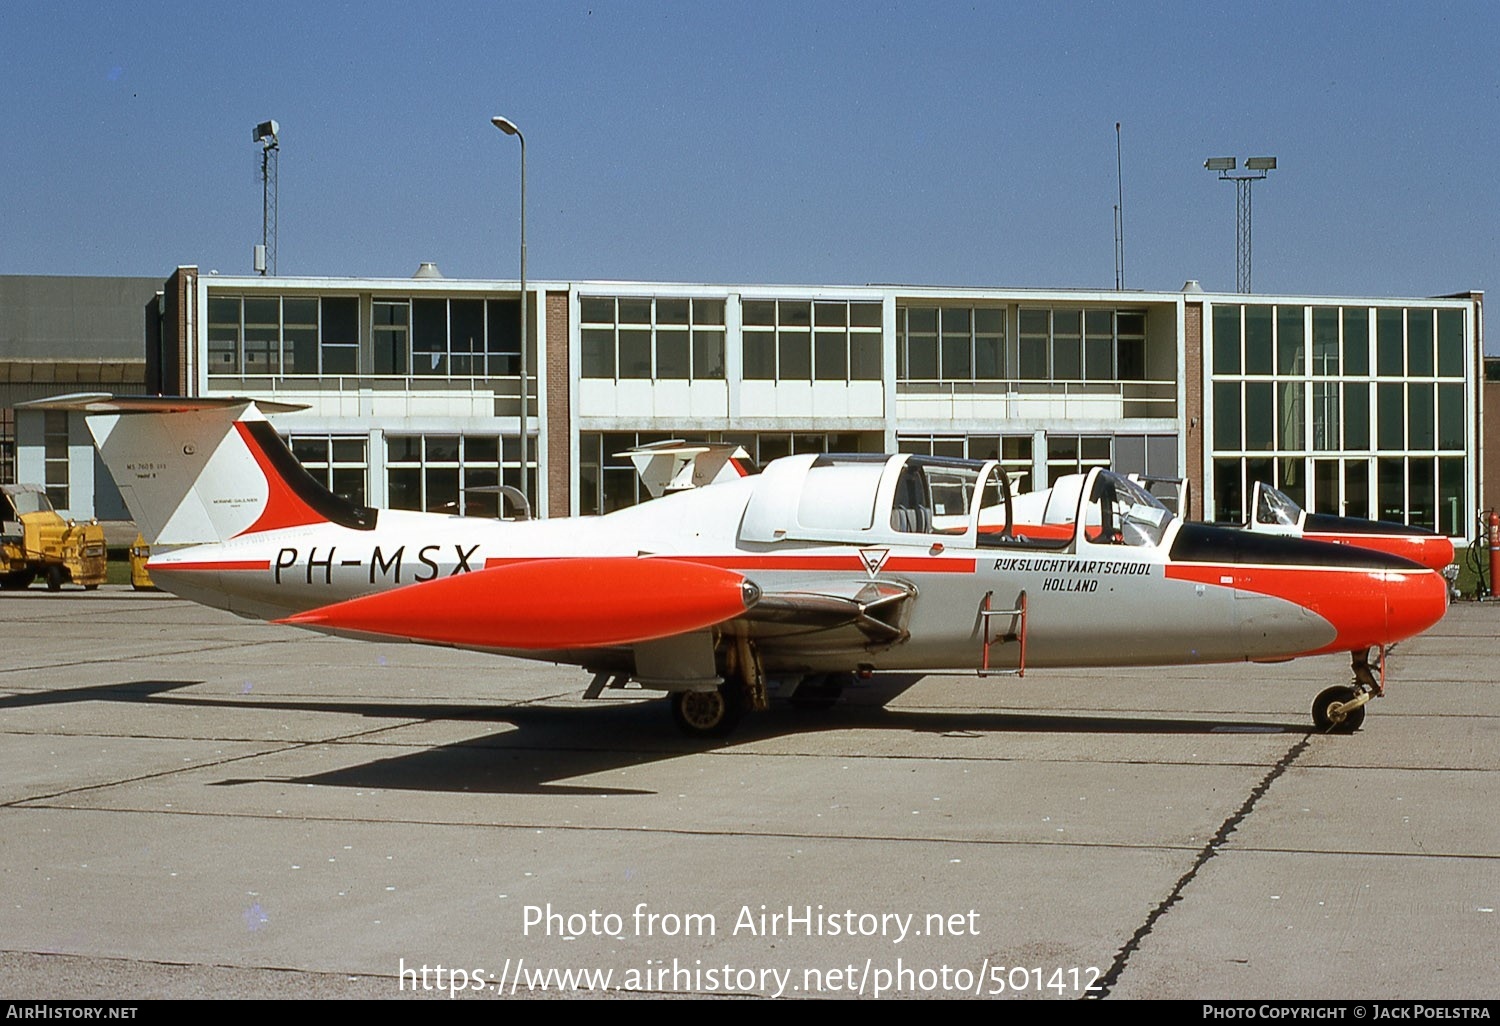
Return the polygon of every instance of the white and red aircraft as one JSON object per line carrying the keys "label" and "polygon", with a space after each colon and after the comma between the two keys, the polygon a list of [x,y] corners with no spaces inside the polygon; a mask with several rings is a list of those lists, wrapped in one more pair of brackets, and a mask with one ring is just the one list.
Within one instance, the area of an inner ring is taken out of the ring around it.
{"label": "white and red aircraft", "polygon": [[1450,538],[1432,531],[1395,522],[1377,521],[1308,512],[1283,492],[1263,482],[1255,482],[1252,506],[1255,512],[1245,529],[1257,532],[1290,536],[1381,551],[1411,560],[1441,573],[1454,564],[1455,549]]}
{"label": "white and red aircraft", "polygon": [[996,462],[876,455],[799,455],[776,460],[761,473],[673,493],[605,516],[511,521],[357,507],[332,495],[301,469],[255,402],[232,400],[76,396],[37,404],[86,411],[100,452],[153,550],[149,569],[156,584],[183,597],[238,613],[334,634],[445,645],[578,665],[595,674],[587,696],[630,683],[669,692],[675,717],[689,734],[723,736],[746,709],[766,706],[769,681],[807,704],[830,703],[856,673],[1023,673],[1028,668],[1270,661],[1344,651],[1354,653],[1355,682],[1326,689],[1313,704],[1318,729],[1353,732],[1382,686],[1368,667],[1367,651],[1425,631],[1446,612],[1445,583],[1426,567],[1383,553],[1181,522],[1144,489],[1106,470],[1087,474],[1061,538],[1017,534],[1004,472]]}
{"label": "white and red aircraft", "polygon": [[[1446,576],[1456,573],[1453,544],[1450,538],[1426,529],[1393,522],[1369,520],[1308,512],[1283,492],[1263,482],[1255,482],[1253,496],[1254,516],[1238,529],[1264,534],[1298,538],[1375,550],[1414,561]],[[1051,487],[1013,496],[1014,521],[1012,531],[1036,538],[1061,538],[1070,534],[1086,474],[1074,474],[1061,477]],[[1153,484],[1171,484],[1177,486],[1176,505],[1179,510],[1186,505],[1186,482],[1130,475],[1129,480],[1149,491]],[[1003,529],[997,516],[994,521],[981,523],[981,531]]]}

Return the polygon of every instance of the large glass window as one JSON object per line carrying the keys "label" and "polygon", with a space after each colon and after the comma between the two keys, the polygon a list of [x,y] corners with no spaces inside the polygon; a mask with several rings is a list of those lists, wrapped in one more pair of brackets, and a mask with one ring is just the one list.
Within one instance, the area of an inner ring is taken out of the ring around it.
{"label": "large glass window", "polygon": [[1313,449],[1323,451],[1340,450],[1340,408],[1339,399],[1341,386],[1335,382],[1315,381],[1312,386]]}
{"label": "large glass window", "polygon": [[1382,377],[1403,377],[1405,349],[1403,335],[1403,312],[1399,309],[1378,309],[1376,313],[1376,374]]}
{"label": "large glass window", "polygon": [[[424,434],[387,436],[387,486],[389,507],[492,518],[499,515],[500,497],[497,485],[520,487],[519,438],[490,435]],[[535,495],[535,462],[527,466],[528,494]],[[535,453],[535,440],[529,449]]]}
{"label": "large glass window", "polygon": [[0,408],[0,484],[16,483],[14,410],[9,408]]}
{"label": "large glass window", "polygon": [[582,374],[585,378],[683,380],[722,380],[724,376],[725,327],[725,300],[658,297],[580,297],[580,327],[582,347]]}
{"label": "large glass window", "polygon": [[1464,373],[1464,311],[1453,309],[1437,310],[1437,374],[1443,377],[1462,377]]}
{"label": "large glass window", "polygon": [[1213,388],[1213,425],[1213,442],[1215,450],[1238,451],[1244,448],[1243,440],[1244,434],[1241,397],[1243,385],[1238,381],[1215,381]]}
{"label": "large glass window", "polygon": [[1242,368],[1241,353],[1241,306],[1227,305],[1214,305],[1211,319],[1213,336],[1213,373],[1227,375],[1240,373]]}
{"label": "large glass window", "polygon": [[[356,375],[360,372],[359,300],[352,296],[278,296],[256,295],[240,297],[214,296],[209,299],[207,368],[209,375],[300,376]],[[381,317],[386,316],[390,330],[393,304],[376,303],[374,312],[377,363],[381,362]],[[404,300],[401,327],[404,351]]]}
{"label": "large glass window", "polygon": [[1305,451],[1304,418],[1306,384],[1299,381],[1279,381],[1276,385],[1277,419],[1277,445],[1281,450]]}
{"label": "large glass window", "polygon": [[67,510],[70,506],[69,423],[68,411],[54,410],[45,410],[43,423],[44,485],[48,498],[56,510]]}
{"label": "large glass window", "polygon": [[[603,514],[647,501],[650,495],[629,458],[618,454],[639,446],[681,437],[658,432],[582,432],[579,436],[579,509],[583,515]],[[689,441],[723,442],[743,446],[754,466],[761,466],[781,457],[798,453],[845,453],[882,451],[882,439],[879,433],[766,432],[762,433],[712,432]]]}
{"label": "large glass window", "polygon": [[1347,382],[1341,385],[1343,400],[1343,422],[1344,432],[1342,449],[1350,451],[1362,451],[1370,449],[1370,385],[1364,382]]}
{"label": "large glass window", "polygon": [[1268,375],[1273,373],[1274,366],[1273,355],[1273,307],[1261,305],[1246,305],[1245,310],[1245,373],[1249,375]]}
{"label": "large glass window", "polygon": [[411,348],[412,354],[412,373],[418,375],[446,376],[448,371],[447,359],[448,339],[447,301],[440,299],[414,299],[411,304],[412,316]]}
{"label": "large glass window", "polygon": [[279,373],[281,366],[280,329],[280,297],[245,298],[243,305],[244,327],[243,359],[244,371],[246,375],[273,375]]}
{"label": "large glass window", "polygon": [[1277,307],[1277,336],[1276,340],[1277,362],[1277,374],[1284,376],[1302,375],[1304,368],[1304,307]]}
{"label": "large glass window", "polygon": [[[1096,309],[1045,309],[1023,308],[1018,311],[1018,377],[1023,380],[1049,380],[1059,382],[1099,382],[1146,379],[1145,314],[1139,311]],[[1215,346],[1221,344],[1216,333]]]}
{"label": "large glass window", "polygon": [[1004,308],[959,306],[925,307],[897,307],[897,335],[898,377],[901,382],[966,382],[1003,379],[1005,375],[1005,312]]}
{"label": "large glass window", "polygon": [[1317,511],[1389,519],[1447,530],[1454,518],[1449,508],[1466,500],[1465,484],[1446,461],[1463,465],[1467,418],[1462,365],[1464,311],[1434,308],[1238,305],[1213,306],[1213,492],[1217,520],[1242,520],[1241,502],[1254,480],[1266,480]]}
{"label": "large glass window", "polygon": [[898,451],[919,455],[983,460],[996,459],[1002,464],[1013,491],[1033,491],[1033,435],[969,435],[905,434],[898,438]]}
{"label": "large glass window", "polygon": [[357,375],[359,371],[359,346],[358,299],[354,297],[326,297],[321,300],[321,321],[318,334],[322,375]]}
{"label": "large glass window", "polygon": [[1408,309],[1407,314],[1407,375],[1411,377],[1431,377],[1434,373],[1434,321],[1435,311],[1430,309]]}
{"label": "large glass window", "polygon": [[1315,376],[1324,377],[1335,376],[1340,373],[1340,331],[1339,310],[1329,307],[1319,307],[1312,310],[1312,371]]}
{"label": "large glass window", "polygon": [[742,304],[743,348],[743,377],[748,380],[835,381],[879,380],[882,372],[882,304],[866,302],[746,299]]}
{"label": "large glass window", "polygon": [[366,487],[368,467],[368,436],[300,435],[288,436],[288,446],[301,465],[330,492],[358,506],[366,505]]}
{"label": "large glass window", "polygon": [[1053,380],[1078,381],[1083,379],[1081,350],[1082,310],[1054,310],[1052,319],[1051,362]]}
{"label": "large glass window", "polygon": [[1275,414],[1273,404],[1273,387],[1271,382],[1257,381],[1246,383],[1244,412],[1245,434],[1245,449],[1250,450],[1271,450],[1275,448],[1274,441]]}
{"label": "large glass window", "polygon": [[241,300],[237,298],[211,297],[209,301],[208,350],[208,374],[239,374],[241,367]]}
{"label": "large glass window", "polygon": [[1112,437],[1107,435],[1099,436],[1048,433],[1047,438],[1047,463],[1048,487],[1052,486],[1059,478],[1069,474],[1085,472],[1095,467],[1109,468],[1112,461]]}
{"label": "large glass window", "polygon": [[[468,379],[520,374],[520,304],[518,299],[436,298],[424,297],[408,299],[376,298],[372,303],[372,361],[374,374]],[[335,372],[326,365],[331,343],[346,335],[341,331],[330,337],[325,319],[325,374]],[[347,364],[358,354],[340,353],[335,355]]]}
{"label": "large glass window", "polygon": [[1368,376],[1370,366],[1369,347],[1370,340],[1369,327],[1369,310],[1363,308],[1349,309],[1342,310],[1343,326],[1343,373],[1347,376]]}
{"label": "large glass window", "polygon": [[405,375],[408,368],[410,305],[408,300],[377,300],[372,303],[372,314],[373,372],[377,375]]}

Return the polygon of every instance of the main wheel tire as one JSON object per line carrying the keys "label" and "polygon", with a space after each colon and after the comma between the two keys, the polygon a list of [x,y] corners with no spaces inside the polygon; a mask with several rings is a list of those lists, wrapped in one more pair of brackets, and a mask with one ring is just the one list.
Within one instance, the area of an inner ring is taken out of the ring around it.
{"label": "main wheel tire", "polygon": [[1364,704],[1342,713],[1341,719],[1333,713],[1333,706],[1352,701],[1358,696],[1358,692],[1352,687],[1340,685],[1328,688],[1319,694],[1313,703],[1312,712],[1315,728],[1322,732],[1331,733],[1350,734],[1360,729],[1365,717],[1366,710]]}
{"label": "main wheel tire", "polygon": [[60,591],[66,578],[66,574],[62,566],[54,564],[47,567],[46,576],[46,586],[49,591]]}
{"label": "main wheel tire", "polygon": [[711,691],[682,691],[671,694],[672,713],[680,729],[690,737],[705,738],[721,738],[729,735],[745,712],[745,705],[742,688],[734,683],[726,683]]}
{"label": "main wheel tire", "polygon": [[0,589],[9,590],[20,590],[28,588],[35,578],[34,572],[22,570],[0,575]]}

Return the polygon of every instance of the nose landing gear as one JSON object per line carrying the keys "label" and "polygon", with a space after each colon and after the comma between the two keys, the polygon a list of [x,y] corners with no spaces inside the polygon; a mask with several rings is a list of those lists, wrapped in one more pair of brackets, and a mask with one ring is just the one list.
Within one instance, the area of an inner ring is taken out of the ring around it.
{"label": "nose landing gear", "polygon": [[1313,703],[1312,714],[1315,728],[1321,732],[1349,734],[1359,730],[1365,718],[1365,706],[1373,698],[1383,696],[1384,660],[1380,664],[1380,679],[1376,677],[1370,663],[1370,649],[1357,649],[1350,654],[1354,679],[1352,684],[1330,687],[1319,694]]}
{"label": "nose landing gear", "polygon": [[1328,688],[1319,694],[1313,703],[1312,714],[1315,727],[1321,732],[1348,734],[1358,730],[1365,719],[1365,706],[1375,693],[1366,689],[1340,685]]}

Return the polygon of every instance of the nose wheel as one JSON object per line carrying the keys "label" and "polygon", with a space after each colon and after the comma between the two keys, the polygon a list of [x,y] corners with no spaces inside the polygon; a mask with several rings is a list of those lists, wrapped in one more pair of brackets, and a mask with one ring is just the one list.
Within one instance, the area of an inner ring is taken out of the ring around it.
{"label": "nose wheel", "polygon": [[1360,687],[1340,685],[1328,688],[1319,694],[1313,704],[1312,715],[1316,729],[1324,733],[1350,734],[1360,729],[1366,714],[1365,706],[1374,695],[1373,691]]}
{"label": "nose wheel", "polygon": [[1364,720],[1366,704],[1373,698],[1384,695],[1385,658],[1386,650],[1379,650],[1379,667],[1371,667],[1371,649],[1363,648],[1351,651],[1351,662],[1353,681],[1351,685],[1330,687],[1319,694],[1313,704],[1312,713],[1315,727],[1319,732],[1348,734],[1359,730]]}

